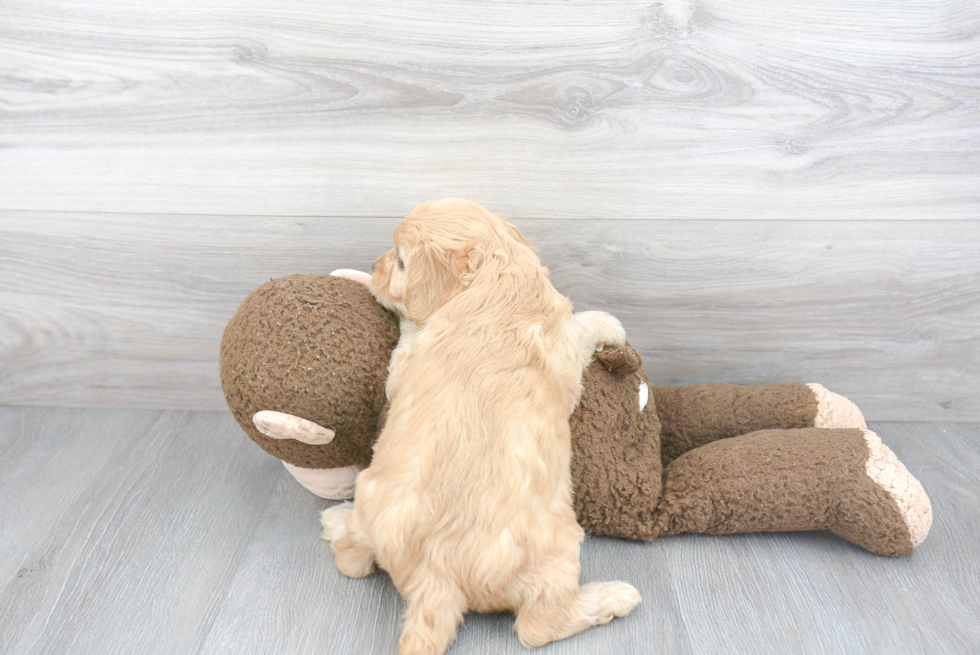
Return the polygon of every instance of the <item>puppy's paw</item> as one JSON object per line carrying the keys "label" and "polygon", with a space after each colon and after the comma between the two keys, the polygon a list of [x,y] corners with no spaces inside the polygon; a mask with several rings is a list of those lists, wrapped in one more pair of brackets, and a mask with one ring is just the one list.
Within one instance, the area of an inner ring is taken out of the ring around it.
{"label": "puppy's paw", "polygon": [[626,336],[624,328],[618,319],[608,313],[599,311],[576,312],[575,317],[586,330],[590,342],[594,344],[594,350],[614,349],[623,347],[626,342]]}
{"label": "puppy's paw", "polygon": [[345,502],[324,510],[321,514],[322,538],[327,541],[334,541],[342,535],[345,531],[349,520],[353,512],[353,503]]}
{"label": "puppy's paw", "polygon": [[587,584],[582,587],[580,592],[586,613],[592,616],[600,623],[610,622],[612,618],[625,616],[642,600],[638,591],[630,584],[623,582],[600,582]]}

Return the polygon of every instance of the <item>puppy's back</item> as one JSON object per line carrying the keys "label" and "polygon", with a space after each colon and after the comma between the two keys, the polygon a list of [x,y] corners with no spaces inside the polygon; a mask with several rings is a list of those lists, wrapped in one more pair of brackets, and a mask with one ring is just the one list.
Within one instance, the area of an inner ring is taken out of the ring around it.
{"label": "puppy's back", "polygon": [[380,565],[397,577],[401,570],[411,571],[424,561],[435,562],[462,585],[478,610],[513,609],[505,592],[512,578],[522,570],[540,563],[556,540],[580,540],[582,535],[572,508],[569,470],[570,444],[568,421],[577,380],[575,353],[561,342],[562,322],[572,314],[556,315],[543,307],[538,323],[501,321],[498,314],[478,312],[460,320],[450,312],[437,316],[416,338],[410,355],[404,359],[385,429],[379,439],[371,467],[361,474],[356,495],[369,523],[384,527],[373,537]]}

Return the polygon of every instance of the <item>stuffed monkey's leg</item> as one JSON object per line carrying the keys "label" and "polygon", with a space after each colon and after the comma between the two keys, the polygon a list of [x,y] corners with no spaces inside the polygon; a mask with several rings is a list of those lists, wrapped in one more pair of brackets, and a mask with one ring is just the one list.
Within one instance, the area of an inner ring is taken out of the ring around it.
{"label": "stuffed monkey's leg", "polygon": [[767,429],[786,429],[816,427],[829,428],[866,428],[860,411],[851,401],[816,384],[793,383],[767,385],[703,384],[678,387],[651,386],[662,427],[661,440],[665,464],[691,449],[717,440]]}
{"label": "stuffed monkey's leg", "polygon": [[769,430],[718,441],[695,449],[679,457],[666,469],[664,495],[653,517],[657,535],[684,533],[724,534],[763,531],[827,530],[874,553],[895,556],[907,554],[927,536],[932,520],[930,501],[921,485],[872,431],[857,429],[813,429]]}

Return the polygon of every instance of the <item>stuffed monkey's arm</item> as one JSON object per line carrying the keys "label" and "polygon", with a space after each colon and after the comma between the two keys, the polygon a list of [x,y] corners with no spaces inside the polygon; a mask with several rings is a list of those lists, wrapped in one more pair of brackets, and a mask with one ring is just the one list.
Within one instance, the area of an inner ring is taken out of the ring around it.
{"label": "stuffed monkey's arm", "polygon": [[874,433],[865,429],[766,430],[719,441],[688,451],[666,468],[663,498],[653,516],[655,536],[682,533],[728,534],[761,531],[827,530],[874,553],[895,556],[907,554],[924,540],[932,523],[931,503],[922,486]]}
{"label": "stuffed monkey's arm", "polygon": [[371,274],[353,269],[336,269],[329,274],[333,276],[342,277],[367,285],[371,278]]}
{"label": "stuffed monkey's arm", "polygon": [[714,441],[760,430],[818,427],[833,428],[865,428],[866,424],[860,411],[851,401],[816,384],[794,383],[766,385],[702,384],[678,387],[651,386],[662,429],[661,438],[665,464],[691,449]]}

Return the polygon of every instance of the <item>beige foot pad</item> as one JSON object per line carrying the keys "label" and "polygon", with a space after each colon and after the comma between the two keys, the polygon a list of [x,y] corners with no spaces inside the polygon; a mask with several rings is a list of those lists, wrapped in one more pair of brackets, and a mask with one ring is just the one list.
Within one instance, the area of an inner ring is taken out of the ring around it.
{"label": "beige foot pad", "polygon": [[360,469],[356,466],[350,466],[328,469],[311,469],[298,467],[283,461],[284,467],[303,487],[318,497],[330,500],[349,500],[354,497],[355,481]]}
{"label": "beige foot pad", "polygon": [[810,383],[806,385],[815,395],[818,405],[817,413],[814,419],[813,427],[822,428],[856,428],[863,429],[867,427],[862,412],[853,402],[843,396],[832,392],[819,384]]}
{"label": "beige foot pad", "polygon": [[931,503],[921,484],[907,469],[891,450],[884,445],[876,433],[868,430],[863,430],[865,441],[871,454],[864,466],[868,477],[886,492],[896,502],[909,532],[912,548],[916,547],[924,541],[932,525],[932,514]]}
{"label": "beige foot pad", "polygon": [[253,423],[260,433],[270,438],[277,439],[293,439],[311,445],[323,445],[331,443],[335,436],[335,432],[303,418],[275,411],[264,410],[254,413],[253,418]]}

